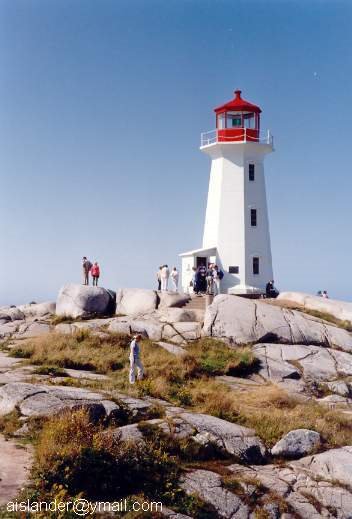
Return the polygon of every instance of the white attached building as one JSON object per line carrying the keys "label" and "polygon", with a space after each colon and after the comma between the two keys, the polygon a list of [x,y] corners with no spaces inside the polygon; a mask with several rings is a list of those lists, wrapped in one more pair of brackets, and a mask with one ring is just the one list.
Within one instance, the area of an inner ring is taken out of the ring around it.
{"label": "white attached building", "polygon": [[273,278],[271,250],[264,173],[264,157],[273,150],[273,139],[269,132],[262,138],[260,134],[260,117],[261,109],[241,98],[241,91],[237,90],[233,100],[215,109],[216,117],[216,130],[201,135],[201,150],[211,157],[211,168],[202,248],[180,254],[182,261],[182,286],[184,291],[188,291],[193,272],[191,268],[215,262],[224,273],[224,277],[221,283],[221,293],[257,295],[265,292],[266,283]]}

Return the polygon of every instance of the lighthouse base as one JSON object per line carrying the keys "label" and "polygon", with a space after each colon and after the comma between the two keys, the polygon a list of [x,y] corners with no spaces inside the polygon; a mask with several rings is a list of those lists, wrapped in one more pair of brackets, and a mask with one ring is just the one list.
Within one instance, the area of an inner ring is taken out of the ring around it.
{"label": "lighthouse base", "polygon": [[246,297],[258,298],[265,294],[265,290],[261,289],[261,288],[245,285],[235,285],[235,286],[228,288],[227,293],[231,295],[245,296]]}

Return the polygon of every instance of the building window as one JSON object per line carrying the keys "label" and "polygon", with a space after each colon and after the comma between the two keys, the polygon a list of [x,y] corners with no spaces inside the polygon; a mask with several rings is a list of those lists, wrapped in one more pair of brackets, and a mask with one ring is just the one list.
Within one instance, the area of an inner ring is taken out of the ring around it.
{"label": "building window", "polygon": [[253,274],[255,275],[259,275],[259,257],[254,257],[252,258]]}
{"label": "building window", "polygon": [[249,181],[255,181],[255,165],[253,164],[249,164]]}
{"label": "building window", "polygon": [[251,215],[250,213],[251,221],[251,225],[252,227],[256,227],[257,225],[257,210],[255,209],[251,209]]}
{"label": "building window", "polygon": [[232,274],[239,274],[239,266],[229,266],[229,273]]}

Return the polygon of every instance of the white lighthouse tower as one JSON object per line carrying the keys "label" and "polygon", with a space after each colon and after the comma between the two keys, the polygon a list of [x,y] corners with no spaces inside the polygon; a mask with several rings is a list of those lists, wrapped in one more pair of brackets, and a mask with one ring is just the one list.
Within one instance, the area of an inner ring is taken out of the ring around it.
{"label": "white lighthouse tower", "polygon": [[260,134],[260,108],[242,98],[240,90],[236,90],[234,99],[215,109],[216,117],[216,129],[201,135],[201,150],[211,157],[211,168],[202,248],[181,254],[182,262],[182,289],[188,292],[194,268],[213,262],[225,273],[221,283],[221,292],[242,295],[258,295],[265,292],[266,283],[273,278],[271,250],[264,173],[264,157],[273,150],[273,139],[268,131],[263,139]]}

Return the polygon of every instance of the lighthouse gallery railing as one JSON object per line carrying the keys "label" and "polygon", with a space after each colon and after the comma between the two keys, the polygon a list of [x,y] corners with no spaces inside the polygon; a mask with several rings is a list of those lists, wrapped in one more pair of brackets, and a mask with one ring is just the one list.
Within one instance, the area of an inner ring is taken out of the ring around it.
{"label": "lighthouse gallery railing", "polygon": [[236,136],[231,135],[227,136],[222,132],[220,140],[217,129],[206,132],[201,133],[201,146],[205,146],[219,142],[258,142],[264,144],[270,144],[273,148],[273,136],[268,129],[267,134],[262,134],[258,135],[258,138],[253,138],[252,134],[247,136],[247,130],[245,127],[242,132],[237,134],[236,132]]}

